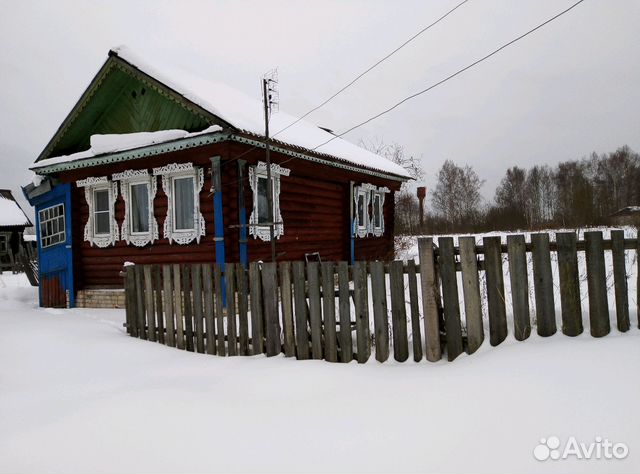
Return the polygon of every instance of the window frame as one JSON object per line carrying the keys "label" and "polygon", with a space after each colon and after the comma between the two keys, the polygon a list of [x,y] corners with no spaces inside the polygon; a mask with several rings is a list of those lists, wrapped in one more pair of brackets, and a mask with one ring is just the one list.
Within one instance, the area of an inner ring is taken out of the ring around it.
{"label": "window frame", "polygon": [[[112,180],[120,182],[120,194],[124,200],[125,206],[124,218],[121,229],[121,240],[127,241],[127,244],[142,247],[152,243],[159,238],[158,226],[154,210],[154,203],[157,192],[157,181],[156,177],[150,174],[148,170],[145,169],[141,170],[127,170],[121,173],[116,173],[112,175]],[[149,229],[146,231],[133,231],[133,199],[132,188],[137,185],[146,185],[148,204],[148,215]]]}
{"label": "window frame", "polygon": [[[57,245],[66,243],[66,224],[65,203],[58,203],[38,210],[38,226],[37,231],[39,235],[40,247],[43,249],[49,248]],[[46,224],[55,220],[58,224],[58,231],[54,232],[49,235],[43,235],[42,231],[43,227],[46,229]],[[54,236],[60,239],[53,243],[44,243],[48,241],[53,240]],[[50,215],[59,208],[61,208],[61,214]],[[60,220],[62,223],[62,227],[60,230]]]}
{"label": "window frame", "polygon": [[[377,187],[370,183],[363,183],[354,187],[353,195],[355,206],[353,218],[355,222],[354,231],[354,237],[365,238],[368,236],[381,237],[384,233],[385,229],[384,216],[384,209],[385,195],[391,191],[386,187]],[[364,222],[361,222],[358,205],[359,205],[360,198],[364,199]],[[379,201],[379,225],[376,225],[376,210],[375,203],[377,198]]]}
{"label": "window frame", "polygon": [[[249,220],[249,235],[251,235],[256,239],[260,239],[264,241],[270,241],[270,224],[261,224],[259,221],[259,179],[267,180],[267,167],[265,162],[258,162],[255,166],[249,167],[249,181],[252,192],[252,211]],[[273,205],[272,214],[274,221],[274,238],[278,239],[284,235],[284,222],[281,213],[280,204],[281,182],[281,176],[290,176],[290,169],[284,168],[277,164],[271,163],[271,172],[273,199]]]}
{"label": "window frame", "polygon": [[[167,212],[163,228],[163,236],[168,239],[170,244],[175,243],[183,245],[188,244],[195,240],[198,244],[202,236],[204,236],[206,231],[204,218],[200,210],[200,195],[204,182],[204,172],[203,168],[194,166],[192,163],[173,163],[165,166],[153,169],[153,176],[161,176],[162,180],[162,187],[167,197]],[[175,180],[188,177],[192,177],[194,181],[193,193],[194,205],[193,229],[176,229],[175,208],[176,195],[175,194]]]}
{"label": "window frame", "polygon": [[5,233],[0,233],[0,255],[5,255],[9,253],[8,251],[9,247],[9,237],[10,236]]}
{"label": "window frame", "polygon": [[[90,177],[76,181],[76,185],[85,189],[85,199],[89,208],[89,212],[86,224],[84,230],[84,240],[90,242],[91,246],[96,246],[102,248],[115,245],[120,236],[120,232],[115,217],[115,204],[118,193],[118,185],[116,181],[111,181],[105,176],[99,177]],[[95,224],[95,191],[108,190],[109,233],[96,233]]]}

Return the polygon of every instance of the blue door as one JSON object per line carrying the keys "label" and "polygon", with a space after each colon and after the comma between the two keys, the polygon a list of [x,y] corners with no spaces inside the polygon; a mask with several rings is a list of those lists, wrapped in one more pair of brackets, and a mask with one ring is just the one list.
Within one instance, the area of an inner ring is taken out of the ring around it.
{"label": "blue door", "polygon": [[68,183],[54,186],[50,191],[31,200],[31,204],[35,206],[39,264],[39,287],[40,307],[74,307],[75,299],[73,284],[73,266],[71,220],[71,187]]}

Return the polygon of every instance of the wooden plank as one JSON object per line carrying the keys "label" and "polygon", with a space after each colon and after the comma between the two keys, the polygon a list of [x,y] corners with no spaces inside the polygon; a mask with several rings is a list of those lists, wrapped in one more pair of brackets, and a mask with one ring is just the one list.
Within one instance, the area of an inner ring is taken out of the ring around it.
{"label": "wooden plank", "polygon": [[159,343],[164,344],[165,342],[165,333],[164,329],[165,327],[164,320],[165,314],[163,309],[162,292],[162,283],[160,265],[153,265],[152,270],[153,281],[155,300],[155,309],[157,320],[157,332],[158,334],[157,338]]}
{"label": "wooden plank", "polygon": [[433,362],[440,360],[442,356],[441,352],[438,303],[439,296],[438,285],[435,268],[435,258],[432,238],[419,238],[418,242],[420,266],[420,274],[425,335],[426,348],[425,352],[427,360]]}
{"label": "wooden plank", "polygon": [[507,337],[507,328],[505,298],[500,237],[484,237],[483,241],[485,256],[484,260],[487,291],[490,334],[490,343],[493,347],[499,344]]}
{"label": "wooden plank", "polygon": [[278,305],[277,270],[277,264],[274,262],[262,263],[261,277],[262,275],[263,303],[264,318],[265,324],[266,348],[266,353],[267,357],[271,357],[280,354],[282,349],[281,342]]}
{"label": "wooden plank", "polygon": [[353,358],[353,348],[351,332],[350,292],[349,287],[349,268],[347,262],[338,262],[339,308],[340,334],[339,340],[340,346],[340,361],[346,363],[350,362]]}
{"label": "wooden plank", "polygon": [[389,330],[387,300],[386,293],[385,272],[384,263],[380,261],[370,262],[370,270],[372,290],[373,310],[375,338],[376,360],[380,362],[385,362],[389,356]]}
{"label": "wooden plank", "polygon": [[636,306],[637,326],[640,330],[640,297],[637,296],[640,295],[640,234],[637,239],[636,250],[636,270],[637,274],[636,285]]}
{"label": "wooden plank", "polygon": [[583,332],[582,313],[580,291],[579,274],[576,243],[578,238],[574,232],[564,232],[562,233],[556,233],[556,239],[558,259],[558,267],[560,290],[562,321],[562,333],[568,336],[577,336]]}
{"label": "wooden plank", "polygon": [[238,355],[238,342],[236,318],[236,288],[235,265],[232,263],[226,263],[225,268],[226,296],[227,310],[227,336],[228,356],[234,356]]}
{"label": "wooden plank", "polygon": [[246,270],[242,264],[236,264],[236,276],[238,296],[238,318],[239,340],[239,351],[240,355],[247,356],[251,354],[249,348],[249,336],[248,313],[248,295],[247,274]]}
{"label": "wooden plank", "polygon": [[444,308],[447,354],[448,360],[452,361],[464,351],[462,339],[458,290],[454,250],[454,243],[452,237],[440,237],[438,240],[439,251],[438,262],[442,284],[442,292]]}
{"label": "wooden plank", "polygon": [[307,327],[307,306],[305,286],[305,273],[304,262],[298,261],[292,263],[292,268],[294,288],[295,327],[295,333],[297,359],[302,360],[309,359],[309,335]]}
{"label": "wooden plank", "polygon": [[206,353],[214,355],[217,353],[215,334],[214,298],[213,275],[212,266],[209,264],[203,264],[202,269],[203,290],[204,302],[205,336]]}
{"label": "wooden plank", "polygon": [[550,256],[549,239],[549,233],[537,233],[531,235],[534,287],[537,325],[537,332],[541,337],[547,337],[556,333],[557,329],[555,317],[555,305],[553,291],[553,280]]}
{"label": "wooden plank", "polygon": [[144,288],[145,300],[146,316],[148,328],[148,339],[154,342],[157,340],[156,333],[156,329],[154,305],[153,290],[152,269],[150,265],[143,265],[144,281]]}
{"label": "wooden plank", "polygon": [[217,350],[217,355],[222,356],[226,356],[227,353],[225,343],[225,338],[226,334],[224,320],[223,288],[222,269],[219,264],[214,264],[213,268],[214,278],[214,303],[216,322]]}
{"label": "wooden plank", "polygon": [[529,293],[528,272],[526,252],[526,243],[524,235],[507,235],[507,246],[512,303],[513,307],[514,329],[514,333],[516,340],[521,341],[526,339],[530,336],[531,330],[531,323],[529,303]]}
{"label": "wooden plank", "polygon": [[137,314],[136,287],[135,282],[135,270],[134,266],[125,267],[125,296],[127,320],[127,333],[134,337],[138,337]]}
{"label": "wooden plank", "polygon": [[353,267],[354,283],[354,300],[356,323],[356,331],[357,359],[358,363],[364,363],[370,358],[370,334],[368,304],[368,291],[366,262],[355,262]]}
{"label": "wooden plank", "polygon": [[413,352],[414,356],[414,361],[418,362],[423,358],[421,331],[421,328],[418,291],[417,282],[417,273],[415,261],[412,259],[407,262],[408,271],[407,269],[411,315],[412,337]]}
{"label": "wooden plank", "polygon": [[191,294],[191,269],[188,264],[181,265],[182,281],[182,287],[184,311],[185,330],[186,348],[187,350],[192,352],[194,351],[193,316]]}
{"label": "wooden plank", "polygon": [[294,333],[292,293],[291,266],[291,262],[281,262],[279,268],[281,300],[284,351],[285,357],[295,357],[295,338]]}
{"label": "wooden plank", "polygon": [[608,305],[602,231],[593,231],[584,233],[586,246],[585,250],[586,256],[589,305],[590,332],[593,337],[601,337],[607,335],[610,331],[609,312]]}
{"label": "wooden plank", "polygon": [[459,237],[460,260],[465,312],[465,317],[467,333],[467,353],[472,354],[480,347],[484,340],[484,334],[482,314],[482,305],[480,293],[479,276],[479,272],[476,251],[475,237],[470,236],[466,237]]}
{"label": "wooden plank", "polygon": [[407,324],[404,289],[404,274],[402,261],[393,261],[390,265],[389,282],[391,297],[392,329],[393,337],[393,347],[394,359],[400,362],[405,362],[408,358],[408,345]]}
{"label": "wooden plank", "polygon": [[185,349],[184,328],[182,287],[181,268],[179,264],[173,264],[173,272],[174,282],[173,286],[174,290],[174,298],[176,321],[176,347],[180,349]]}
{"label": "wooden plank", "polygon": [[324,262],[321,267],[322,281],[322,288],[324,343],[325,360],[332,362],[337,362],[338,358],[337,349],[336,324],[335,311],[335,294],[334,271],[334,264],[331,262]]}
{"label": "wooden plank", "polygon": [[611,232],[614,284],[615,294],[617,327],[620,332],[627,332],[630,328],[628,297],[628,289],[625,263],[624,234],[624,230],[612,230]]}
{"label": "wooden plank", "polygon": [[202,283],[202,279],[201,264],[193,264],[191,267],[192,277],[193,313],[193,317],[195,325],[196,341],[196,351],[199,353],[205,353],[204,332],[204,327]]}
{"label": "wooden plank", "polygon": [[175,326],[173,302],[173,296],[172,279],[171,266],[167,264],[162,266],[163,296],[163,308],[165,316],[166,326],[166,332],[165,343],[171,347],[175,347],[176,343],[175,332]]}
{"label": "wooden plank", "polygon": [[320,292],[319,266],[318,262],[309,262],[307,265],[308,291],[309,299],[309,318],[311,333],[312,359],[322,359],[323,355],[322,346],[322,320]]}

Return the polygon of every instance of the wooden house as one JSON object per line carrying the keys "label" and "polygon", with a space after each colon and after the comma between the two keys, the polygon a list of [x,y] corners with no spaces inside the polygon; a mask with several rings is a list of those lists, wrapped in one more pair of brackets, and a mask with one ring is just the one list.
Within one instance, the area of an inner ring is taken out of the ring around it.
{"label": "wooden house", "polygon": [[2,270],[15,268],[15,259],[23,245],[23,238],[24,228],[33,226],[30,220],[16,201],[10,190],[6,189],[0,189],[0,269]]}
{"label": "wooden house", "polygon": [[[36,210],[41,274],[45,295],[40,295],[43,306],[87,305],[85,296],[89,291],[122,288],[120,273],[124,263],[241,262],[270,259],[263,109],[262,103],[228,87],[172,69],[168,74],[148,65],[125,48],[111,50],[107,60],[32,166],[37,178],[23,190]],[[311,254],[323,260],[391,259],[393,250],[394,194],[409,176],[401,166],[352,144],[312,124],[281,112],[271,115],[271,167],[274,196],[274,229],[278,260],[300,260]]]}

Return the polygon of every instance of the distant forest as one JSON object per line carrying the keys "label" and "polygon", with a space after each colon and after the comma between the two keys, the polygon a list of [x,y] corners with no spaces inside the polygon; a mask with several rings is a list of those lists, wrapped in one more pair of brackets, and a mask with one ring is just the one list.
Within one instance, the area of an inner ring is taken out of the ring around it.
{"label": "distant forest", "polygon": [[[437,183],[434,189],[428,190],[424,224],[420,227],[418,201],[414,193],[403,187],[396,199],[396,232],[400,234],[479,232],[498,230],[532,230],[563,227],[572,228],[606,224],[608,216],[625,207],[640,205],[640,155],[624,145],[613,152],[599,155],[594,152],[590,157],[563,162],[554,167],[546,165],[535,165],[528,169],[515,166],[508,169],[495,191],[493,199],[488,202],[482,197],[480,192],[484,182],[471,165],[460,167],[448,159],[437,172]],[[404,165],[419,179],[424,175],[421,169],[416,170],[417,160],[404,157],[401,147],[395,146],[388,147],[387,156]],[[394,153],[389,154],[389,149],[394,149]]]}

